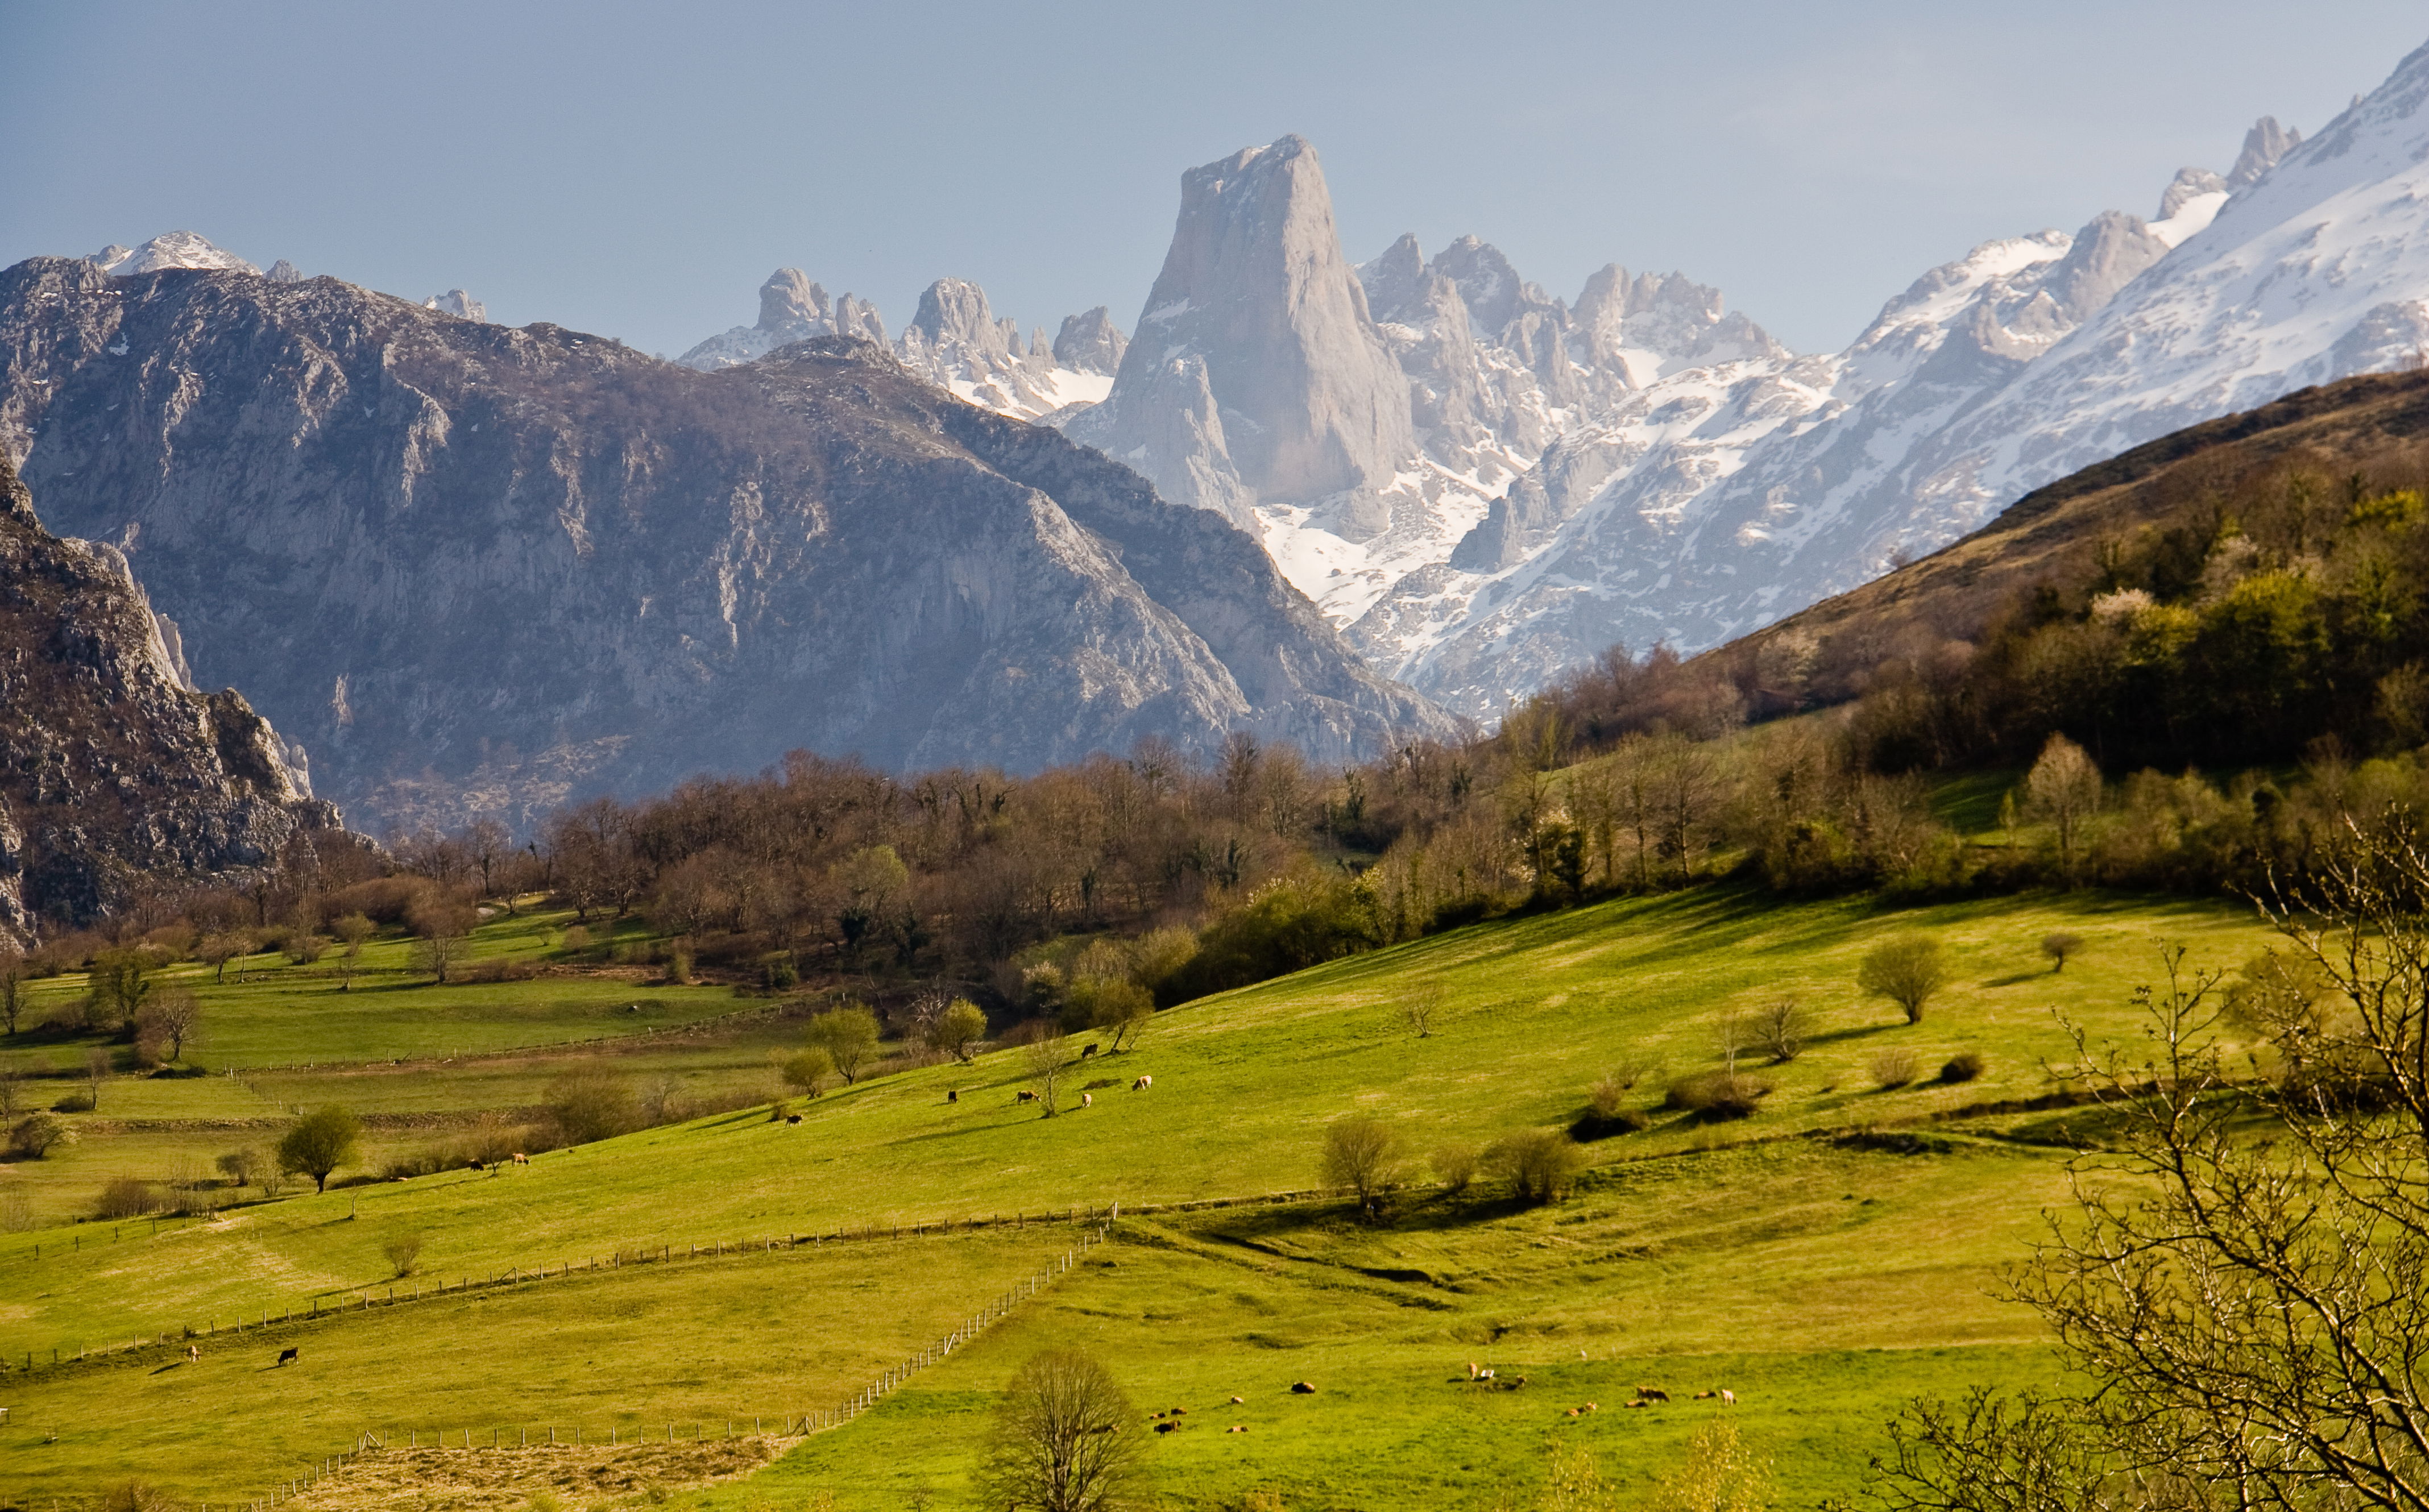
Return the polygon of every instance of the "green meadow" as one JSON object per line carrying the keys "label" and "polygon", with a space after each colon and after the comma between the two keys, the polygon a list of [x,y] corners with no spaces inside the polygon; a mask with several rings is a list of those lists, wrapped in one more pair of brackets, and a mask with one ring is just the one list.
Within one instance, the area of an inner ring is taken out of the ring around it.
{"label": "green meadow", "polygon": [[[2250,912],[2216,904],[2069,895],[1885,911],[1854,899],[1798,904],[1711,888],[1478,925],[1158,1013],[1134,1051],[1075,1065],[1052,1119],[1014,1099],[1030,1083],[1019,1050],[892,1074],[801,1104],[799,1126],[743,1110],[549,1154],[496,1176],[462,1171],[240,1208],[197,1223],[0,1235],[0,1349],[15,1365],[143,1336],[180,1342],[5,1380],[14,1429],[83,1424],[44,1486],[60,1488],[105,1462],[205,1500],[237,1500],[292,1459],[449,1402],[455,1417],[539,1423],[611,1401],[641,1421],[745,1411],[743,1397],[838,1394],[933,1331],[1069,1242],[1068,1214],[1123,1212],[1078,1272],[845,1428],[814,1436],[758,1476],[696,1495],[702,1505],[963,1504],[991,1394],[1034,1347],[1077,1341],[1099,1352],[1147,1411],[1189,1408],[1148,1454],[1170,1505],[1229,1507],[1264,1489],[1294,1507],[1524,1502],[1552,1444],[1576,1437],[1628,1485],[1666,1474],[1718,1387],[1740,1394],[1734,1422],[1773,1462],[1782,1503],[1852,1492],[1895,1404],[1916,1392],[2048,1373],[2036,1322],[1995,1293],[2068,1186],[2063,1111],[2022,1112],[2074,1054],[2060,1016],[2119,1045],[2140,1037],[2131,991],[2156,977],[2163,942],[2233,966],[2268,943]],[[210,1362],[140,1414],[110,1405],[140,1373],[183,1358],[183,1331],[338,1305],[392,1284],[383,1247],[400,1234],[421,1241],[421,1285],[657,1249],[1000,1217],[1006,1225],[554,1278],[483,1303],[459,1294],[293,1325],[306,1356],[286,1380],[329,1404],[276,1441],[226,1437],[260,1410],[247,1374]],[[1586,1145],[1591,1166],[1569,1201],[1538,1208],[1429,1183],[1427,1151],[1574,1120],[1597,1078],[1624,1066],[1649,1126]],[[1787,994],[1810,1016],[1809,1044],[1788,1064],[1749,1068],[1771,1087],[1751,1118],[1711,1125],[1661,1107],[1667,1081],[1721,1066],[1723,1021]],[[1325,1125],[1361,1112],[1402,1131],[1415,1182],[1377,1227],[1314,1189]],[[523,1095],[539,1074],[390,1069],[365,1044],[345,1085],[362,1107],[432,1111]],[[1955,972],[1920,1024],[1854,988],[1856,962],[1874,943],[1917,929],[1942,942]],[[713,1048],[739,1076],[798,1026],[762,1023],[768,1038]],[[474,1366],[463,1331],[511,1312],[519,1322]],[[1883,1050],[1908,1054],[1922,1079],[1883,1091],[1872,1070]],[[891,1253],[882,1284],[852,1290],[841,1257]],[[2057,974],[2037,947],[2055,929],[2081,935],[2085,948]],[[586,1331],[601,1314],[681,1319],[672,1328]],[[1528,1385],[1488,1392],[1465,1386],[1468,1360]],[[1978,1080],[1932,1079],[1961,1050],[1983,1058]],[[1400,1011],[1420,994],[1441,1004],[1422,1037]],[[1635,1384],[1670,1390],[1668,1407],[1624,1408]]]}

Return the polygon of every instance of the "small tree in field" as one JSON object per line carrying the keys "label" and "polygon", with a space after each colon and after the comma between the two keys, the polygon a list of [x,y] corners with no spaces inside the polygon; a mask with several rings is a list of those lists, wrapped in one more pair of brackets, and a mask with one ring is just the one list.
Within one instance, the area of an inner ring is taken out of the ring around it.
{"label": "small tree in field", "polygon": [[2053,931],[2042,938],[2039,947],[2041,954],[2052,961],[2054,973],[2061,973],[2068,960],[2081,951],[2084,942],[2079,935],[2065,931]]}
{"label": "small tree in field", "polygon": [[810,1097],[818,1096],[824,1079],[834,1073],[833,1060],[824,1049],[812,1045],[785,1059],[780,1063],[779,1074],[786,1085]]}
{"label": "small tree in field", "polygon": [[849,1003],[813,1017],[806,1032],[810,1044],[827,1053],[834,1070],[849,1084],[854,1084],[874,1060],[881,1028],[874,1012],[856,1003]]}
{"label": "small tree in field", "polygon": [[1857,979],[1859,987],[1867,994],[1889,998],[1902,1009],[1909,1025],[1922,1021],[1927,1002],[1946,985],[1949,975],[1939,943],[1922,934],[1906,934],[1884,942],[1866,953],[1859,965]]}
{"label": "small tree in field", "polygon": [[470,934],[479,919],[474,907],[435,887],[419,896],[407,911],[408,922],[421,940],[417,952],[420,964],[444,985],[450,970],[465,955]]}
{"label": "small tree in field", "polygon": [[2057,844],[2062,873],[2071,884],[2074,879],[2083,826],[2100,808],[2104,784],[2099,767],[2081,748],[2059,734],[2052,733],[2025,781],[2025,814],[2051,824]]}
{"label": "small tree in field", "polygon": [[324,1192],[329,1175],[355,1158],[360,1132],[360,1123],[351,1112],[336,1105],[328,1105],[298,1120],[283,1136],[277,1149],[278,1164],[283,1171],[314,1178],[317,1191]]}
{"label": "small tree in field", "polygon": [[1012,1379],[999,1406],[983,1478],[990,1501],[1014,1512],[1111,1512],[1126,1503],[1135,1471],[1139,1441],[1132,1405],[1104,1367],[1085,1352],[1056,1348],[1032,1357]]}
{"label": "small tree in field", "polygon": [[1433,1024],[1440,1012],[1444,995],[1440,985],[1429,985],[1413,990],[1398,1005],[1401,1020],[1414,1037],[1429,1037]]}
{"label": "small tree in field", "polygon": [[268,1163],[257,1149],[248,1146],[223,1153],[216,1158],[215,1164],[223,1176],[239,1188],[250,1187],[260,1181],[267,1169]]}
{"label": "small tree in field", "polygon": [[358,911],[332,921],[331,929],[342,945],[339,969],[341,980],[341,992],[350,992],[352,978],[359,967],[359,960],[363,944],[373,932],[372,922]]}
{"label": "small tree in field", "polygon": [[1326,1131],[1321,1164],[1322,1178],[1326,1186],[1355,1194],[1363,1215],[1371,1219],[1378,1215],[1381,1195],[1399,1181],[1401,1142],[1396,1131],[1378,1119],[1360,1114],[1335,1122]]}
{"label": "small tree in field", "polygon": [[1043,1116],[1053,1117],[1058,1111],[1058,1086],[1067,1070],[1069,1059],[1066,1041],[1060,1034],[1046,1033],[1034,1038],[1022,1047],[1021,1056],[1024,1066],[1043,1105]]}
{"label": "small tree in field", "polygon": [[959,1061],[966,1063],[971,1060],[977,1045],[986,1038],[987,1023],[984,1011],[967,999],[954,998],[936,1017],[928,1029],[928,1043],[932,1048],[950,1054]]}
{"label": "small tree in field", "polygon": [[188,1042],[199,1035],[203,1011],[196,996],[181,988],[166,988],[151,994],[139,1016],[139,1041],[155,1040],[166,1048],[165,1060],[178,1061]]}
{"label": "small tree in field", "polygon": [[18,1032],[20,1019],[25,1004],[25,983],[28,975],[28,969],[22,956],[11,950],[0,947],[0,1023],[5,1023],[6,1032],[12,1036]]}

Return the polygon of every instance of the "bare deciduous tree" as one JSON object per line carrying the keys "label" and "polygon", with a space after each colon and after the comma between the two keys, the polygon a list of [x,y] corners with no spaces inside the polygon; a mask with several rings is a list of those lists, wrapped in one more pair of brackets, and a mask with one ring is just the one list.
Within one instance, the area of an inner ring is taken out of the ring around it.
{"label": "bare deciduous tree", "polygon": [[[2421,1509],[2429,1506],[2429,1402],[2421,1341],[2429,1337],[2429,856],[2404,824],[2371,832],[2352,825],[2309,878],[2276,887],[2261,903],[2284,939],[2282,974],[2263,970],[2231,1006],[2220,973],[2189,970],[2181,946],[2164,952],[2162,980],[2136,994],[2150,1021],[2142,1051],[2096,1055],[2078,1030],[2078,1080],[2102,1105],[2121,1156],[2076,1172],[2074,1211],[2057,1218],[2013,1291],[2047,1322],[2083,1389],[2053,1397],[1917,1404],[1907,1411],[1880,1498],[1902,1512],[1946,1508]],[[2228,1049],[2257,1027],[2277,1052],[2276,1074],[2256,1088]],[[2323,978],[2325,994],[2273,987]]]}
{"label": "bare deciduous tree", "polygon": [[1058,1088],[1068,1067],[1069,1053],[1066,1042],[1061,1034],[1049,1032],[1038,1035],[1022,1047],[1022,1061],[1041,1103],[1043,1115],[1051,1118],[1058,1112]]}
{"label": "bare deciduous tree", "polygon": [[1135,1471],[1139,1442],[1132,1404],[1107,1370],[1092,1356],[1074,1349],[1053,1349],[1033,1356],[1014,1375],[997,1413],[983,1480],[992,1500],[1014,1512],[1110,1512],[1126,1501]]}
{"label": "bare deciduous tree", "polygon": [[2052,825],[2059,850],[2061,872],[2071,881],[2076,874],[2075,863],[2082,825],[2100,806],[2104,787],[2099,768],[2080,747],[2059,734],[2052,733],[2025,781],[2025,814]]}
{"label": "bare deciduous tree", "polygon": [[1429,1037],[1433,1024],[1440,1011],[1444,998],[1443,989],[1437,984],[1426,984],[1413,989],[1399,1003],[1401,1020],[1415,1037]]}
{"label": "bare deciduous tree", "polygon": [[1378,1215],[1382,1195],[1401,1180],[1401,1141],[1393,1127],[1373,1117],[1359,1115],[1339,1120],[1327,1128],[1321,1160],[1322,1180],[1328,1187],[1351,1192],[1358,1200],[1362,1215],[1371,1220]]}

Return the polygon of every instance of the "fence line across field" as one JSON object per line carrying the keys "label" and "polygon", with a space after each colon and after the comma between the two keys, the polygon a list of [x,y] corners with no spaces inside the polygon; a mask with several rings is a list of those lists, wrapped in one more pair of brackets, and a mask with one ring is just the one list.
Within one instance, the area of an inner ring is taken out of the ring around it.
{"label": "fence line across field", "polygon": [[[487,1444],[480,1441],[481,1429],[430,1429],[433,1444],[421,1445],[421,1427],[360,1431],[349,1449],[307,1466],[300,1476],[279,1482],[253,1499],[228,1506],[223,1512],[263,1512],[307,1491],[315,1483],[367,1456],[398,1449],[470,1451],[547,1448],[616,1448],[630,1445],[709,1441],[708,1421],[694,1421],[686,1437],[680,1421],[669,1421],[653,1437],[648,1425],[636,1426],[629,1440],[621,1424],[611,1426],[603,1443],[587,1427],[559,1425],[490,1427]],[[796,1438],[844,1426],[925,1370],[942,1361],[1076,1267],[1082,1257],[1110,1237],[1111,1213],[1052,1264],[990,1300],[944,1335],[888,1369],[834,1408],[779,1416],[781,1438]],[[752,1438],[768,1438],[766,1416],[750,1418]],[[722,1439],[734,1439],[738,1418],[722,1420]],[[517,1435],[511,1445],[504,1439],[507,1431]]]}
{"label": "fence line across field", "polygon": [[[199,1327],[190,1323],[98,1345],[80,1342],[72,1354],[64,1345],[53,1347],[47,1361],[30,1349],[0,1360],[0,1372],[44,1372],[154,1348],[172,1348],[226,1335],[236,1336],[310,1323],[353,1313],[620,1269],[624,1266],[768,1255],[779,1251],[943,1235],[985,1229],[1024,1228],[1030,1224],[1103,1223],[1119,1216],[1125,1205],[1117,1201],[1105,1209],[1070,1208],[1061,1212],[1016,1212],[1009,1221],[999,1214],[909,1224],[874,1223],[820,1234],[794,1234],[740,1241],[716,1241],[687,1243],[680,1252],[670,1243],[620,1250],[607,1256],[529,1268],[517,1266],[481,1277],[465,1276],[453,1283],[358,1288],[340,1300],[308,1297],[305,1310],[265,1308],[258,1319],[207,1320]],[[1133,1206],[1132,1213],[1156,1210]]]}

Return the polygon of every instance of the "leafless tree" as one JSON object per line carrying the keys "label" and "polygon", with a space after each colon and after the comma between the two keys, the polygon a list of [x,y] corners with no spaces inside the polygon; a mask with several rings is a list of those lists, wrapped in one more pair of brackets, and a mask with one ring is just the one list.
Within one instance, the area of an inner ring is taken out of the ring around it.
{"label": "leafless tree", "polygon": [[1058,1112],[1058,1087],[1067,1071],[1069,1057],[1067,1042],[1060,1033],[1049,1032],[1033,1039],[1021,1048],[1023,1064],[1043,1106],[1043,1115],[1051,1118]]}
{"label": "leafless tree", "polygon": [[1416,1038],[1429,1037],[1432,1025],[1440,1011],[1444,997],[1443,989],[1437,984],[1427,984],[1411,989],[1400,1000],[1399,1011],[1402,1021]]}
{"label": "leafless tree", "polygon": [[[2149,1024],[2137,1052],[2097,1052],[2078,1030],[2075,1080],[2097,1100],[2122,1155],[2077,1170],[2074,1201],[2015,1282],[2015,1294],[2045,1319],[2083,1389],[2056,1398],[1920,1405],[1909,1409],[1884,1485],[1892,1508],[2131,1507],[2247,1509],[2429,1509],[2429,857],[2405,823],[2371,830],[2355,824],[2305,879],[2277,883],[2261,899],[2293,971],[2246,970],[2248,990],[2229,994],[2220,973],[2189,968],[2181,946],[2164,951],[2160,980],[2136,994]],[[2274,1053],[2270,1078],[2256,1087],[2237,1044],[2257,1029]],[[2326,993],[2280,989],[2314,977],[2330,984]]]}
{"label": "leafless tree", "polygon": [[1033,1356],[1014,1376],[997,1411],[990,1450],[983,1474],[991,1501],[1016,1512],[1110,1512],[1126,1503],[1135,1473],[1139,1440],[1133,1407],[1109,1372],[1091,1356],[1074,1349],[1053,1349]]}
{"label": "leafless tree", "polygon": [[150,994],[140,1016],[139,1036],[155,1036],[166,1044],[168,1060],[178,1061],[188,1042],[199,1036],[203,1011],[199,1001],[191,993],[179,988],[168,988]]}
{"label": "leafless tree", "polygon": [[1363,1216],[1376,1217],[1382,1195],[1402,1179],[1401,1141],[1392,1126],[1375,1118],[1360,1115],[1341,1119],[1327,1127],[1321,1163],[1322,1178],[1326,1186],[1354,1194]]}

